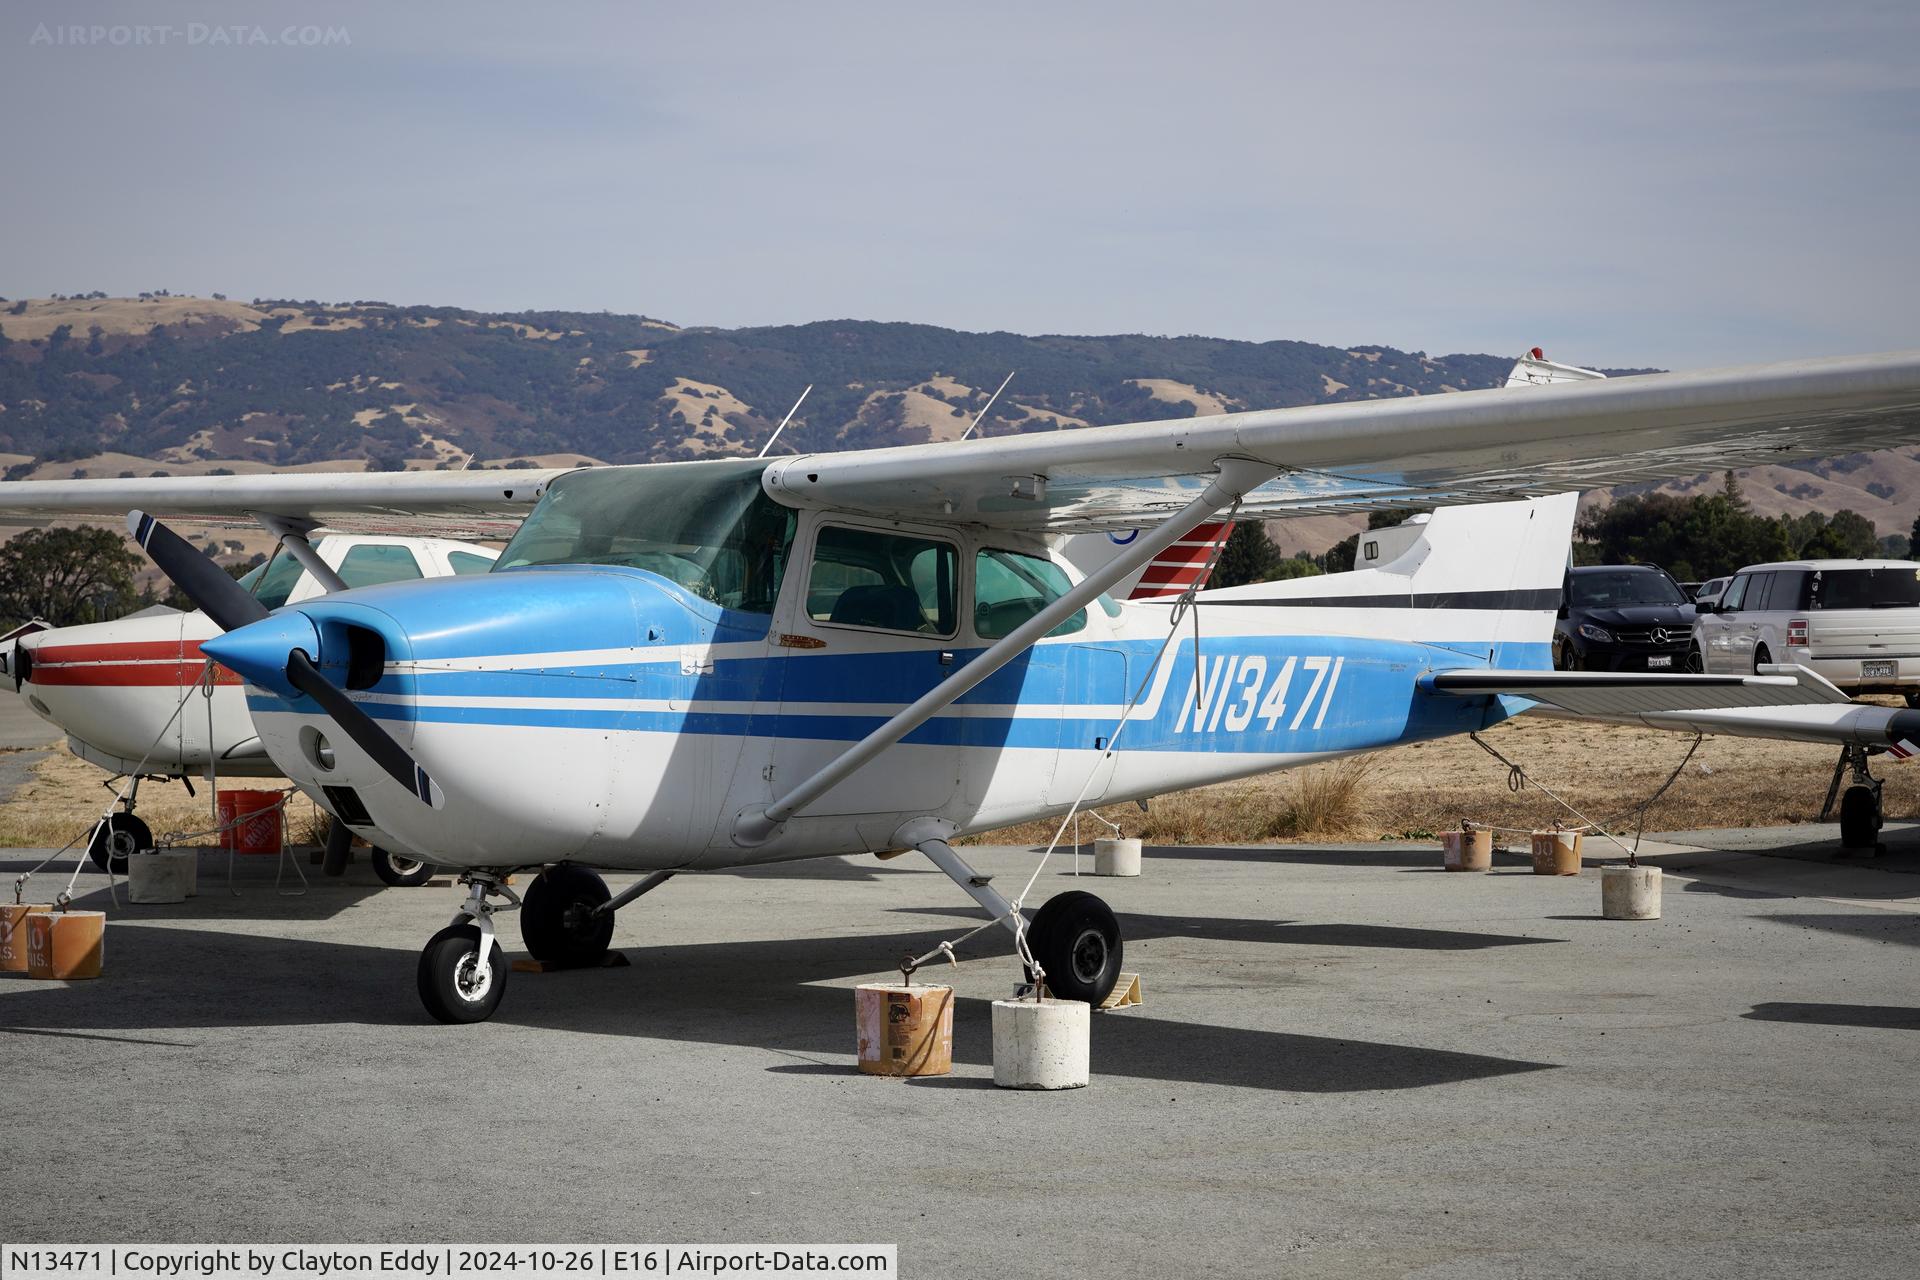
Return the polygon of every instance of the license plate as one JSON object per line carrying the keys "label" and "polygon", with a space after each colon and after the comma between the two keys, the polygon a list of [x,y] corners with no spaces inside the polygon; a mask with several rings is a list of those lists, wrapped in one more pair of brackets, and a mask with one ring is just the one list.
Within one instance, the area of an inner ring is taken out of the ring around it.
{"label": "license plate", "polygon": [[1650,670],[1655,669],[1672,668],[1674,658],[1670,655],[1659,655],[1647,657],[1647,665]]}
{"label": "license plate", "polygon": [[1893,660],[1866,660],[1861,662],[1861,669],[1860,673],[1862,678],[1898,678],[1898,663]]}

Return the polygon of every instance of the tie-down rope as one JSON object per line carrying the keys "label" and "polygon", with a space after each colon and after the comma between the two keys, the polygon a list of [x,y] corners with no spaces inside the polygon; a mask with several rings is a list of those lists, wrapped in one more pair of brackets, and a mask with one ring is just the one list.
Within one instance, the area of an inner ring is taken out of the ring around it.
{"label": "tie-down rope", "polygon": [[[1590,819],[1572,804],[1488,743],[1477,732],[1470,735],[1471,740],[1508,769],[1507,783],[1509,790],[1517,793],[1530,783],[1579,820],[1580,824],[1571,830],[1592,832],[1612,842],[1628,855],[1628,865],[1637,866],[1637,851],[1642,839],[1648,811],[1674,784],[1703,741],[1703,734],[1696,734],[1686,753],[1661,785],[1642,803],[1599,821]],[[1632,848],[1625,844],[1608,829],[1629,815],[1636,821]],[[1474,822],[1467,824],[1476,829],[1505,832],[1524,833],[1524,829],[1502,827],[1484,823]]]}
{"label": "tie-down rope", "polygon": [[[1025,899],[1071,824],[1075,822],[1090,788],[1108,760],[1119,752],[1121,735],[1165,658],[1169,646],[1177,639],[1179,627],[1188,609],[1194,609],[1196,678],[1195,696],[1202,696],[1199,675],[1199,639],[1197,594],[1210,579],[1224,551],[1227,539],[1223,537],[1215,545],[1204,570],[1178,597],[1169,619],[1168,633],[1122,711],[1098,761],[1088,774],[1020,893],[1009,902],[1009,910],[952,939],[942,941],[922,956],[903,959],[899,967],[906,980],[920,967],[940,957],[957,966],[954,947],[1010,916],[1014,926],[1016,954],[1028,970],[1033,996],[1038,1000],[1045,974],[1028,946],[1026,923],[1022,910]],[[1242,498],[1236,497],[1229,508],[1226,524],[1230,525],[1237,517]]]}

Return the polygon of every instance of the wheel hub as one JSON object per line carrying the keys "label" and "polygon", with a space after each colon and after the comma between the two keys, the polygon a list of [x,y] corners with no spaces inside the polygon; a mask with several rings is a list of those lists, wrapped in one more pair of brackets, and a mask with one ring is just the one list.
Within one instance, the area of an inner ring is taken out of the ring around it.
{"label": "wheel hub", "polygon": [[1082,931],[1073,943],[1070,953],[1070,960],[1075,977],[1083,983],[1092,984],[1101,976],[1107,961],[1108,949],[1105,937],[1099,930],[1090,928]]}
{"label": "wheel hub", "polygon": [[484,998],[492,984],[491,968],[485,973],[480,972],[478,964],[479,952],[475,950],[463,957],[456,970],[455,985],[463,999],[476,1002]]}

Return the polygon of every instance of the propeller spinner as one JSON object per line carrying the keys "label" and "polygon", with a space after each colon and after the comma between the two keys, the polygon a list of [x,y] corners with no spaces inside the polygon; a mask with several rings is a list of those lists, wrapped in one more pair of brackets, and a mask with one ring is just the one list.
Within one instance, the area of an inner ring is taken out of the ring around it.
{"label": "propeller spinner", "polygon": [[284,697],[304,695],[313,701],[367,756],[416,797],[436,809],[444,805],[444,795],[422,767],[346,691],[327,678],[313,659],[321,646],[319,633],[303,615],[297,625],[270,616],[257,599],[209,558],[151,516],[137,510],[128,514],[129,531],[159,569],[226,633],[202,644],[202,652],[254,683]]}

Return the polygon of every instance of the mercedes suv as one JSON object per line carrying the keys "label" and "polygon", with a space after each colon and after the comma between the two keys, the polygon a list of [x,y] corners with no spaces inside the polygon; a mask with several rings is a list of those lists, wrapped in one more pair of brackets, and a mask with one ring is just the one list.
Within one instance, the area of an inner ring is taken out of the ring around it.
{"label": "mercedes suv", "polygon": [[1553,643],[1554,667],[1563,670],[1625,671],[1671,671],[1684,669],[1695,618],[1694,607],[1676,581],[1662,568],[1648,565],[1581,566],[1568,570]]}

